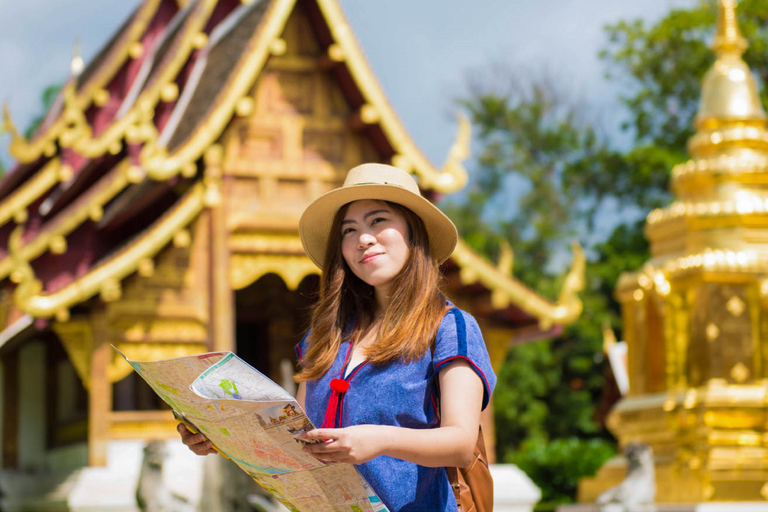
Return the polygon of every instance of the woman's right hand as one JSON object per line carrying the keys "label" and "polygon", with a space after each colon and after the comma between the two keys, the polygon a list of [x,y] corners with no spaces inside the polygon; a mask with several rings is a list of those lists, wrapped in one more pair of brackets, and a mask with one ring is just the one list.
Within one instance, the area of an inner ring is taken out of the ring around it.
{"label": "woman's right hand", "polygon": [[181,437],[183,444],[187,446],[192,452],[198,455],[206,455],[214,453],[217,453],[212,444],[203,434],[195,434],[188,429],[182,422],[177,425],[177,430]]}

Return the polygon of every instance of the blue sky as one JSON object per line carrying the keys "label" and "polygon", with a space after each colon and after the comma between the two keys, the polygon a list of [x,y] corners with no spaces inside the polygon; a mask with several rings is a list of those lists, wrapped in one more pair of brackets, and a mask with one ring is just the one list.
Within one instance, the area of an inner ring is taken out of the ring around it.
{"label": "blue sky", "polygon": [[[645,18],[651,22],[672,8],[694,5],[695,0],[420,0],[339,0],[354,32],[391,102],[414,141],[432,162],[441,166],[454,137],[456,109],[454,99],[464,91],[468,75],[486,69],[494,63],[504,63],[511,71],[547,69],[566,82],[571,91],[599,109],[615,111],[616,86],[603,80],[604,69],[596,54],[605,42],[603,26],[621,19]],[[68,71],[74,41],[79,38],[87,62],[138,4],[139,0],[0,0],[0,68],[4,71],[0,84],[0,101],[9,101],[11,113],[19,126],[24,127],[39,112],[41,91],[48,85],[63,81]],[[8,166],[7,136],[0,136],[0,160]]]}

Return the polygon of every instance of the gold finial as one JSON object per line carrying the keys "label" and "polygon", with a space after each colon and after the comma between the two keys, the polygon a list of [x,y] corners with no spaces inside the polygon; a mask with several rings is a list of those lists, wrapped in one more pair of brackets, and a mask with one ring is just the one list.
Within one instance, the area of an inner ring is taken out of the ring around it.
{"label": "gold finial", "polygon": [[603,341],[603,351],[607,356],[610,352],[611,348],[617,344],[617,340],[615,334],[608,321],[609,320],[605,320],[602,325]]}
{"label": "gold finial", "polygon": [[17,137],[19,136],[18,130],[12,120],[10,113],[9,107],[7,101],[3,106],[3,121],[0,125],[0,133],[5,132],[9,132],[12,136]]}
{"label": "gold finial", "polygon": [[73,77],[78,77],[82,72],[84,68],[84,62],[82,58],[81,51],[81,44],[79,38],[75,40],[73,47],[73,54],[70,67],[70,72]]}
{"label": "gold finial", "polygon": [[[759,96],[756,83],[749,68],[741,57],[747,47],[747,43],[738,28],[735,9],[736,4],[735,0],[720,0],[716,33],[712,47],[717,57],[716,61],[703,78],[702,87],[702,97],[695,123],[698,132],[689,142],[689,151],[694,158],[699,158],[717,151],[718,144],[727,138],[731,144],[735,137],[742,139],[749,133],[726,133],[722,131],[748,123],[764,129],[766,118]],[[763,135],[755,135],[757,139],[762,140]]]}
{"label": "gold finial", "polygon": [[743,54],[748,47],[748,43],[745,38],[741,35],[736,18],[735,10],[736,8],[736,0],[720,0],[718,8],[718,13],[716,34],[713,41],[712,48],[715,53],[719,56],[728,53],[734,53],[739,56]]}

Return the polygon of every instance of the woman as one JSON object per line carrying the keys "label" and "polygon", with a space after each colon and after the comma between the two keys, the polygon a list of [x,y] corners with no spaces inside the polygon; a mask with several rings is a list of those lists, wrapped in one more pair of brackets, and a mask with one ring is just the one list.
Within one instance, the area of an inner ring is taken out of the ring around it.
{"label": "woman", "polygon": [[[302,369],[295,379],[300,383],[297,398],[314,424],[323,426],[306,434],[307,439],[326,441],[304,448],[323,461],[353,462],[391,511],[456,511],[456,502],[445,472],[445,466],[465,467],[472,459],[482,409],[488,404],[495,380],[477,322],[470,315],[453,307],[439,290],[439,265],[451,255],[458,237],[453,222],[422,196],[413,178],[401,169],[381,164],[365,164],[350,170],[344,185],[314,200],[301,217],[299,231],[307,255],[323,270],[319,302],[314,306],[310,331],[296,347]],[[180,428],[184,442],[197,454],[214,452],[207,441]]]}

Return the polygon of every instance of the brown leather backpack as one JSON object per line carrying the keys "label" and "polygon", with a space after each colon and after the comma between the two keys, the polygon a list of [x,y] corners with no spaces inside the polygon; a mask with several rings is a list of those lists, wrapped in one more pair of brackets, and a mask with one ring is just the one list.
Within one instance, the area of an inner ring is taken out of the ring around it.
{"label": "brown leather backpack", "polygon": [[456,498],[459,512],[493,512],[493,480],[489,469],[482,431],[480,427],[471,465],[465,468],[447,467],[446,472]]}
{"label": "brown leather backpack", "polygon": [[[480,426],[472,460],[469,466],[464,468],[446,467],[446,472],[457,502],[458,512],[493,512],[493,480],[490,471],[481,427]],[[435,384],[437,391],[437,406],[438,418],[440,415],[440,406],[439,387],[437,377],[435,375]],[[446,306],[446,313],[451,310],[452,306]]]}

